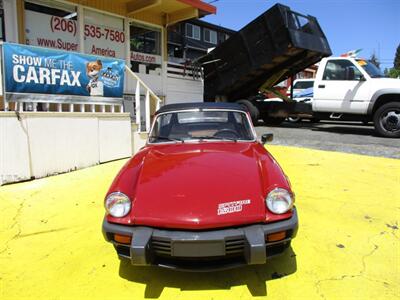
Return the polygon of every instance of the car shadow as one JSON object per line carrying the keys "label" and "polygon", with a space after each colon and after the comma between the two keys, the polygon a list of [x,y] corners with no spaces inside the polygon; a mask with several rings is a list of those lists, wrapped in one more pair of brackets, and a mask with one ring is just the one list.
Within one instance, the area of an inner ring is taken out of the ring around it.
{"label": "car shadow", "polygon": [[324,127],[320,127],[316,126],[311,129],[312,131],[325,132],[335,133],[345,135],[343,134],[359,135],[368,136],[379,137],[376,133],[373,127],[342,127],[336,126]]}
{"label": "car shadow", "polygon": [[373,124],[363,125],[359,123],[341,122],[340,123],[336,122],[323,121],[318,123],[314,123],[305,121],[296,123],[285,122],[279,125],[275,126],[260,124],[256,127],[273,127],[290,128],[297,129],[295,128],[306,129],[318,132],[324,132],[335,133],[343,135],[351,134],[352,135],[358,135],[367,136],[380,137],[374,129]]}
{"label": "car shadow", "polygon": [[260,121],[256,124],[254,124],[254,127],[267,127],[280,128],[278,127],[287,128],[311,128],[315,126],[316,124],[320,124],[319,123],[305,122],[302,121],[298,122],[294,123],[296,122],[290,123],[292,122],[286,122],[286,121],[280,124],[275,125],[271,124],[265,124],[264,122]]}
{"label": "car shadow", "polygon": [[264,265],[243,266],[239,268],[221,271],[205,272],[184,272],[156,267],[152,266],[148,267],[142,267],[132,266],[129,260],[121,260],[119,271],[119,276],[129,281],[146,285],[144,293],[144,298],[159,298],[165,288],[177,288],[182,291],[199,290],[228,290],[236,286],[246,285],[252,296],[267,296],[267,281],[281,278],[297,272],[297,264],[296,255],[290,246],[282,255],[271,259]]}

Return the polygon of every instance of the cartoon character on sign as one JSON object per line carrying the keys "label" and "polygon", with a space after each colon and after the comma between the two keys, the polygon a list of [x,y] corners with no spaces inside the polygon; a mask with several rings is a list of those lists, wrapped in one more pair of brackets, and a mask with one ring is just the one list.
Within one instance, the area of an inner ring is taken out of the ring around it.
{"label": "cartoon character on sign", "polygon": [[87,86],[87,89],[91,97],[92,96],[103,96],[104,94],[104,87],[103,83],[100,79],[99,81],[100,73],[102,66],[103,66],[101,60],[99,60],[92,62],[88,62],[86,65],[87,74],[90,79],[90,80]]}

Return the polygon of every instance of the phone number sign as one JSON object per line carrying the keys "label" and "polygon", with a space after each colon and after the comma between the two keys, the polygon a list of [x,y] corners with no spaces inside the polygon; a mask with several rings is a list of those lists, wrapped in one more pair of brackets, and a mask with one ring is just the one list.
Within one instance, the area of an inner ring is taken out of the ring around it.
{"label": "phone number sign", "polygon": [[84,46],[85,52],[91,54],[119,58],[124,59],[126,55],[126,43],[129,41],[129,37],[125,36],[124,27],[124,19],[94,11],[85,9],[84,12],[84,39],[85,37]]}
{"label": "phone number sign", "polygon": [[125,43],[126,39],[124,31],[103,26],[96,25],[90,24],[84,24],[85,48],[85,52],[90,54],[97,55],[120,58],[125,58]]}
{"label": "phone number sign", "polygon": [[[26,10],[26,44],[69,51],[79,51],[79,31],[78,22],[75,20],[62,18],[57,16]],[[84,49],[85,53],[90,54],[125,59],[125,46],[126,38],[123,26],[115,27],[115,24],[107,25],[107,18],[98,18],[102,20],[102,25],[94,24],[85,21],[84,28]]]}

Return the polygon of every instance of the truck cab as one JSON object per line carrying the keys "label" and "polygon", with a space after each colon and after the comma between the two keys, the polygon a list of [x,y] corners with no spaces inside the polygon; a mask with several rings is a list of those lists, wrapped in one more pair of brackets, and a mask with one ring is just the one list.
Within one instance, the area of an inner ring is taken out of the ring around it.
{"label": "truck cab", "polygon": [[379,69],[368,60],[350,57],[330,57],[322,59],[318,69],[314,84],[314,98],[312,106],[314,117],[321,119],[325,119],[351,121],[361,121],[366,122],[373,121],[376,130],[379,135],[390,137],[400,137],[400,80],[396,79],[386,78]]}

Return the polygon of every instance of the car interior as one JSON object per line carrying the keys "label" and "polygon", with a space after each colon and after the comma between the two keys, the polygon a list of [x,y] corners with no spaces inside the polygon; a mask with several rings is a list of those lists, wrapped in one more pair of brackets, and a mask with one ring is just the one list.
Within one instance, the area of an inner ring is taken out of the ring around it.
{"label": "car interior", "polygon": [[235,112],[223,112],[218,111],[219,115],[211,114],[196,116],[200,112],[179,112],[171,113],[170,116],[162,116],[163,119],[158,122],[159,128],[154,128],[152,136],[156,141],[156,136],[167,137],[165,138],[182,140],[195,139],[230,139],[249,140],[253,139],[252,133],[245,116],[243,113]]}

